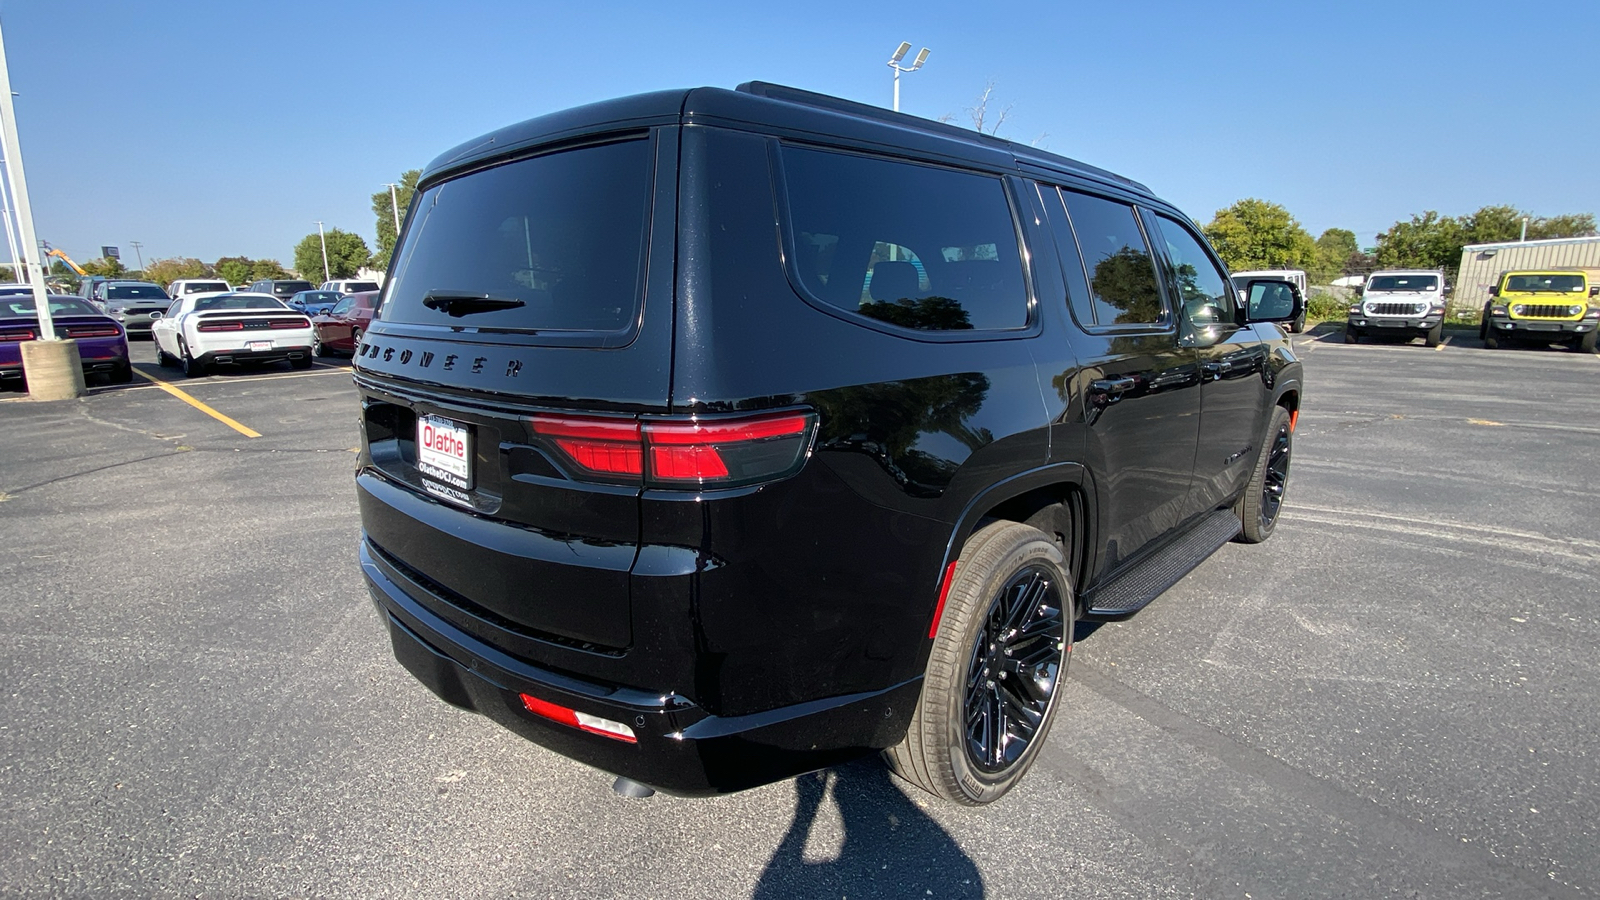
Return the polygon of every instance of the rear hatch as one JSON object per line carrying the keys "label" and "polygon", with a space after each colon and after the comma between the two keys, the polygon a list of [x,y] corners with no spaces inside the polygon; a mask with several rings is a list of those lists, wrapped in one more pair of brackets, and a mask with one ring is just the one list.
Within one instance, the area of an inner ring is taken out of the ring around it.
{"label": "rear hatch", "polygon": [[[629,470],[627,454],[577,449],[547,427],[577,414],[625,428],[639,416],[669,410],[676,128],[657,128],[599,135],[452,173],[430,173],[419,186],[374,319],[359,346],[355,362],[365,437],[359,493],[366,537],[380,559],[405,576],[412,598],[464,629],[526,658],[540,658],[552,643],[610,655],[623,655],[633,642],[628,575],[639,550],[641,478]],[[600,470],[582,471],[578,458]]]}

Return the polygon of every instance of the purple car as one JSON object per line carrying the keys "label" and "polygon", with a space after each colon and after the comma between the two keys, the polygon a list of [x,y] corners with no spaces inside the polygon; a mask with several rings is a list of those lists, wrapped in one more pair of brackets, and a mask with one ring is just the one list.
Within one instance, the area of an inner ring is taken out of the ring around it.
{"label": "purple car", "polygon": [[[117,321],[97,310],[80,298],[62,295],[49,295],[50,309],[57,337],[76,339],[85,376],[96,373],[106,374],[112,383],[127,383],[133,378],[125,330]],[[33,295],[0,295],[0,384],[20,384],[23,378],[21,343],[39,338],[40,329]]]}

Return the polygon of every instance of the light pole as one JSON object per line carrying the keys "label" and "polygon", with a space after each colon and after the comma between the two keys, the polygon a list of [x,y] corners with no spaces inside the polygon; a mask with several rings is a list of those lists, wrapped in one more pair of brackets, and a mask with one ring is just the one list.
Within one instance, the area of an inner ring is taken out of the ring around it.
{"label": "light pole", "polygon": [[321,242],[321,246],[325,277],[325,282],[330,281],[331,277],[328,261],[325,236],[323,229],[323,221],[316,221],[319,229],[319,238]]}
{"label": "light pole", "polygon": [[897,49],[887,64],[894,70],[893,110],[898,112],[900,107],[900,73],[905,72],[914,72],[923,66],[931,51],[925,47],[921,49],[910,67],[902,67],[900,63],[909,51],[911,47],[910,42],[902,42]]}
{"label": "light pole", "polygon": [[29,277],[40,328],[40,340],[22,342],[21,355],[30,395],[39,400],[73,399],[86,393],[77,341],[59,339],[55,330],[44,280],[45,270],[40,263],[19,141],[3,37],[0,35],[0,137],[12,201],[15,205],[19,243]]}
{"label": "light pole", "polygon": [[129,241],[130,245],[135,249],[137,259],[139,264],[139,268],[142,273],[143,270],[142,255],[141,250],[142,246],[142,242],[138,241]]}
{"label": "light pole", "polygon": [[394,183],[389,183],[386,185],[390,188],[391,198],[391,207],[393,215],[395,229],[396,241],[398,240],[398,235],[401,225],[400,217],[398,212],[397,189],[398,186]]}

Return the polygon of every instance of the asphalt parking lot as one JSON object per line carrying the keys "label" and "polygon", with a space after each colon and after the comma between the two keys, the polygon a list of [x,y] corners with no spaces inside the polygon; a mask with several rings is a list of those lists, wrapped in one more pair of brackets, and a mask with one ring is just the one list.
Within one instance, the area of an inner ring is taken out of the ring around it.
{"label": "asphalt parking lot", "polygon": [[149,342],[133,344],[138,370],[172,384],[232,425],[141,377],[74,402],[40,404],[0,394],[0,622],[6,636],[0,716],[0,894],[67,895],[582,897],[1573,897],[1600,894],[1600,521],[1594,501],[1600,429],[1600,356],[1550,349],[1483,350],[1474,338],[1454,338],[1444,348],[1340,343],[1337,334],[1298,338],[1308,376],[1285,517],[1267,545],[1229,545],[1134,619],[1097,628],[1077,645],[1063,710],[1037,767],[1010,798],[978,812],[941,805],[896,782],[873,760],[715,800],[618,799],[607,778],[438,701],[396,665],[359,579],[354,491],[355,394],[343,362],[187,379],[156,367]]}

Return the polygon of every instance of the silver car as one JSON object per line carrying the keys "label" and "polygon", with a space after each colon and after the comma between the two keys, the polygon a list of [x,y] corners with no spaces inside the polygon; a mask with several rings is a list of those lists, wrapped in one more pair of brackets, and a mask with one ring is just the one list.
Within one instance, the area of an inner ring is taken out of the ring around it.
{"label": "silver car", "polygon": [[171,298],[160,286],[150,283],[126,281],[111,281],[100,287],[101,305],[106,313],[123,325],[129,337],[150,335],[152,322],[161,316],[171,303]]}

